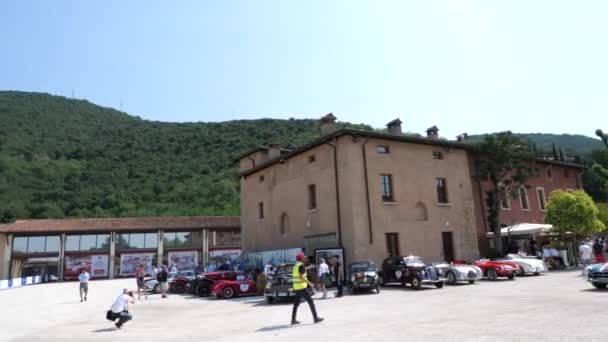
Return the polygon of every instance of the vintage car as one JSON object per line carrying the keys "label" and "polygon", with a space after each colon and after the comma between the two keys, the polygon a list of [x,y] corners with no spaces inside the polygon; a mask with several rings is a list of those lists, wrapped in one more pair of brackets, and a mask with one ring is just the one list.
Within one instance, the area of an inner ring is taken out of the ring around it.
{"label": "vintage car", "polygon": [[548,268],[546,264],[541,260],[534,258],[524,258],[517,254],[508,254],[505,258],[501,259],[495,259],[495,261],[512,263],[518,265],[518,275],[520,276],[534,274],[532,275],[537,275],[548,272]]}
{"label": "vintage car", "polygon": [[256,282],[253,278],[248,276],[245,280],[219,280],[213,283],[211,290],[211,296],[218,298],[230,299],[235,297],[242,296],[260,295],[263,293],[256,288]]}
{"label": "vintage car", "polygon": [[264,291],[264,295],[267,303],[270,304],[278,298],[286,298],[293,297],[294,294],[293,289],[293,279],[292,275],[294,264],[279,264],[268,276]]}
{"label": "vintage car", "polygon": [[204,273],[195,277],[187,286],[190,293],[195,294],[200,297],[206,297],[211,294],[211,290],[213,283],[219,280],[245,280],[245,272],[223,271],[218,271],[216,272],[210,272]]}
{"label": "vintage car", "polygon": [[494,281],[499,277],[505,277],[512,281],[519,270],[519,266],[513,263],[508,262],[504,261],[492,261],[488,259],[481,259],[474,262],[473,265],[478,267],[483,271],[483,276],[488,278],[489,280]]}
{"label": "vintage car", "polygon": [[481,268],[473,265],[469,265],[455,262],[456,263],[445,263],[434,265],[442,270],[447,280],[447,284],[454,285],[460,282],[467,282],[471,284],[476,283],[474,282],[482,279],[483,275]]}
{"label": "vintage car", "polygon": [[403,285],[410,284],[412,288],[418,290],[423,285],[429,284],[434,285],[438,288],[442,288],[446,280],[441,269],[431,265],[426,265],[420,257],[414,256],[400,257],[390,257],[384,260],[379,276],[379,282],[382,287],[391,283],[400,283]]}
{"label": "vintage car", "polygon": [[171,292],[177,293],[181,294],[187,292],[187,284],[193,280],[195,276],[194,275],[194,271],[190,270],[181,270],[183,271],[178,271],[177,275],[173,277],[169,284],[169,288]]}
{"label": "vintage car", "polygon": [[374,263],[368,261],[352,262],[348,268],[348,287],[351,292],[359,290],[364,290],[368,291],[373,290],[380,294],[380,287],[378,271]]}
{"label": "vintage car", "polygon": [[601,263],[597,264],[593,264],[586,267],[584,272],[585,274],[585,279],[590,282],[595,288],[600,289],[605,289],[608,284],[608,263]]}

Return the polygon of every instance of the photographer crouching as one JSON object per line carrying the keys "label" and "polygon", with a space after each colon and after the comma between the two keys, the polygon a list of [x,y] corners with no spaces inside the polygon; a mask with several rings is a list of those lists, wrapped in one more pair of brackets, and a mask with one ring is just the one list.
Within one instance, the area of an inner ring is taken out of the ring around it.
{"label": "photographer crouching", "polygon": [[129,304],[135,304],[133,296],[133,291],[129,291],[128,289],[123,289],[123,293],[116,299],[111,308],[107,313],[107,319],[113,321],[119,319],[115,326],[119,329],[128,321],[132,320],[133,316],[129,313],[128,308]]}

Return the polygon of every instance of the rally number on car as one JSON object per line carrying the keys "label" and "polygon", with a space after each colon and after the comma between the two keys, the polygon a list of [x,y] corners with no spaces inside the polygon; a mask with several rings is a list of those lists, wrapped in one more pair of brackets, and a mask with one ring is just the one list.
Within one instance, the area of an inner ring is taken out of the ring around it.
{"label": "rally number on car", "polygon": [[396,278],[399,279],[402,277],[402,271],[400,270],[396,270],[395,273]]}
{"label": "rally number on car", "polygon": [[240,287],[241,292],[247,292],[249,288],[249,285],[247,284],[241,284]]}

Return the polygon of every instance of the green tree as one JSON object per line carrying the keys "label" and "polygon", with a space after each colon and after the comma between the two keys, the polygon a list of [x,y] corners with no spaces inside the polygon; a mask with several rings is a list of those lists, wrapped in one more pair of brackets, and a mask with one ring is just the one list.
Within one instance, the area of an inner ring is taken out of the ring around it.
{"label": "green tree", "polygon": [[552,145],[552,148],[553,160],[559,160],[559,156],[554,142]]}
{"label": "green tree", "polygon": [[606,147],[607,149],[608,147],[608,134],[604,133],[601,129],[597,129],[595,133],[602,141]]}
{"label": "green tree", "polygon": [[515,135],[510,132],[502,132],[486,136],[482,142],[476,145],[480,156],[477,165],[480,179],[489,183],[489,188],[486,192],[487,221],[490,229],[494,234],[496,248],[499,253],[504,253],[500,231],[500,222],[501,204],[510,196],[516,196],[522,186],[526,186],[526,182],[537,174],[534,161],[534,154],[528,149],[528,145]]}
{"label": "green tree", "polygon": [[603,231],[606,227],[599,218],[600,212],[591,197],[581,190],[570,192],[559,190],[551,192],[547,206],[547,211],[545,217],[545,222],[554,226],[554,230],[558,232],[562,238],[566,232],[570,232],[576,235],[589,235]]}
{"label": "green tree", "polygon": [[565,156],[562,150],[561,145],[559,148],[559,160],[563,162],[565,161]]}
{"label": "green tree", "polygon": [[597,202],[608,202],[608,170],[604,168],[598,164],[594,164],[583,173],[583,187],[588,194]]}
{"label": "green tree", "polygon": [[598,218],[604,225],[604,226],[608,228],[608,203],[596,203],[596,205],[599,211]]}

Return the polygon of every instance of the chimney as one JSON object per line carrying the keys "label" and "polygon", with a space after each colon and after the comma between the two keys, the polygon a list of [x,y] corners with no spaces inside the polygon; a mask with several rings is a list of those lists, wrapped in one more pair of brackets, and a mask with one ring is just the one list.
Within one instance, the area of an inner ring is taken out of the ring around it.
{"label": "chimney", "polygon": [[434,139],[434,140],[439,138],[438,132],[439,130],[437,126],[432,126],[426,130],[428,140],[429,139]]}
{"label": "chimney", "polygon": [[267,148],[268,148],[268,159],[271,160],[272,160],[281,156],[281,148],[280,144],[269,144]]}
{"label": "chimney", "polygon": [[394,135],[401,135],[402,133],[402,126],[401,128],[402,121],[398,118],[394,120],[389,122],[386,126],[387,126],[387,130],[389,134]]}
{"label": "chimney", "polygon": [[320,132],[321,136],[324,136],[332,133],[336,131],[337,130],[336,125],[336,120],[337,118],[331,113],[329,113],[321,118],[320,121]]}
{"label": "chimney", "polygon": [[462,133],[456,137],[457,141],[457,142],[462,143],[466,143],[468,141],[469,137],[467,133]]}

